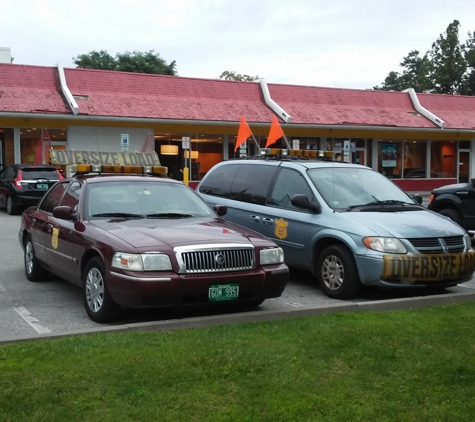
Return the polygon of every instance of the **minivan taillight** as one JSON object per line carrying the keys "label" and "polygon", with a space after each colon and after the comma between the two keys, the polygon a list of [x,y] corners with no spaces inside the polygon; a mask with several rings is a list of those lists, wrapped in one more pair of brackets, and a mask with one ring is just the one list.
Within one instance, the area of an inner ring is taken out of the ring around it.
{"label": "minivan taillight", "polygon": [[22,177],[22,170],[19,170],[18,175],[18,177],[13,180],[13,182],[14,186],[20,189],[24,188],[23,187],[21,183]]}

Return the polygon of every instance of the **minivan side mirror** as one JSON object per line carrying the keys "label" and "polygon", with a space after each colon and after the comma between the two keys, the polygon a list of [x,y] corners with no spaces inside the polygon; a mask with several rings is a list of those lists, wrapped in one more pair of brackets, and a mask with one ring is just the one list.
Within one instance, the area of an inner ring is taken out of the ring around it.
{"label": "minivan side mirror", "polygon": [[216,212],[218,216],[224,216],[227,212],[227,206],[223,205],[216,205],[214,206],[213,207],[214,211]]}
{"label": "minivan side mirror", "polygon": [[295,206],[300,208],[307,209],[311,211],[316,214],[320,214],[321,212],[321,208],[320,204],[310,202],[307,196],[302,194],[295,194],[291,199],[291,203]]}

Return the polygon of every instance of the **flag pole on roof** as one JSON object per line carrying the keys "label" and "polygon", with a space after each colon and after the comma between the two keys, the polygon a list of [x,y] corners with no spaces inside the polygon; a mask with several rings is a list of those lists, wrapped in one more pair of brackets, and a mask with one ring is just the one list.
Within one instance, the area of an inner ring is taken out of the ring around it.
{"label": "flag pole on roof", "polygon": [[291,149],[289,142],[286,137],[280,125],[276,116],[275,114],[274,116],[271,125],[268,138],[265,147],[266,148],[274,143],[281,138],[284,138],[284,140],[289,150]]}
{"label": "flag pole on roof", "polygon": [[244,143],[247,139],[247,138],[252,137],[252,138],[256,145],[259,153],[260,147],[251,130],[244,116],[245,115],[241,115],[240,124],[239,126],[237,138],[235,143],[235,147],[234,151],[236,152],[239,146]]}

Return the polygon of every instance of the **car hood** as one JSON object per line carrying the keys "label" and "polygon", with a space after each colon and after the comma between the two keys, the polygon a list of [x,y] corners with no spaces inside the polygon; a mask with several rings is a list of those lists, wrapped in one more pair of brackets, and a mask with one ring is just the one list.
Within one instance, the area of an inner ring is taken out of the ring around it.
{"label": "car hood", "polygon": [[368,228],[376,235],[403,238],[440,237],[462,235],[466,232],[460,226],[449,219],[437,213],[426,210],[421,211],[387,212],[348,212],[343,214],[349,223],[348,227],[352,227],[351,232],[360,224],[360,228],[368,232]]}
{"label": "car hood", "polygon": [[432,191],[433,194],[439,194],[456,192],[462,190],[466,191],[467,190],[471,188],[471,184],[469,183],[458,183],[456,184],[451,184],[437,188]]}
{"label": "car hood", "polygon": [[122,219],[100,220],[89,221],[93,225],[123,240],[138,249],[163,246],[167,245],[170,247],[200,244],[231,243],[247,245],[251,244],[250,237],[250,233],[243,234],[232,225],[219,218],[212,219],[206,218],[186,218],[182,219]]}

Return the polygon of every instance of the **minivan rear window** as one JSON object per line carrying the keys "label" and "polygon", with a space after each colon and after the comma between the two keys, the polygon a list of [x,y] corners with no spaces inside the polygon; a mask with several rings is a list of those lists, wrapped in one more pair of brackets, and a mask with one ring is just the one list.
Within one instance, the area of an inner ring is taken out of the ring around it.
{"label": "minivan rear window", "polygon": [[211,195],[228,198],[230,197],[231,187],[237,172],[240,166],[238,165],[224,165],[222,166],[218,166],[208,173],[200,186],[199,190],[201,193]]}
{"label": "minivan rear window", "polygon": [[277,170],[277,166],[243,164],[240,167],[235,177],[231,190],[231,199],[246,202],[263,205],[265,205],[268,191],[274,176]]}

